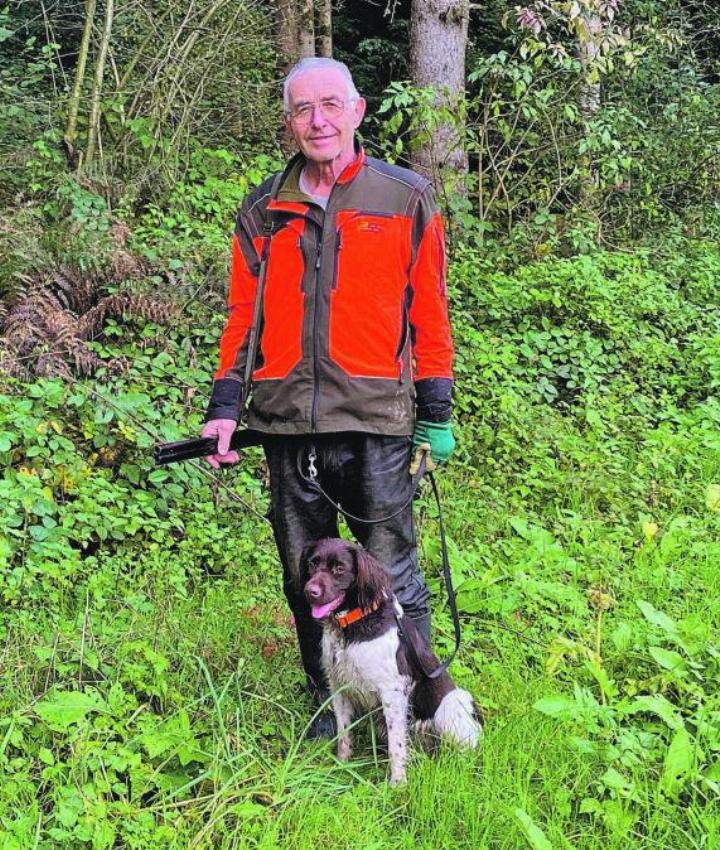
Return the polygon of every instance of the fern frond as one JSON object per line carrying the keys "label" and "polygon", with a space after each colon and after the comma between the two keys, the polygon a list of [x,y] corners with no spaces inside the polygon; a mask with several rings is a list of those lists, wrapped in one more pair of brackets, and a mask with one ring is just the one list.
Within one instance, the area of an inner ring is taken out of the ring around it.
{"label": "fern frond", "polygon": [[[159,302],[145,295],[136,295],[126,292],[107,294],[108,280],[101,280],[93,273],[66,264],[53,269],[40,280],[36,280],[25,294],[16,303],[0,302],[0,331],[3,337],[0,349],[0,372],[8,376],[29,376],[35,374],[69,379],[72,375],[71,366],[79,375],[94,375],[101,366],[116,372],[128,367],[123,357],[104,361],[85,344],[101,335],[107,319],[141,318],[162,324],[169,324],[178,313],[175,305]],[[134,269],[147,271],[145,262],[134,258]],[[124,236],[119,229],[117,237],[119,244],[124,245]],[[125,251],[126,259],[133,256]],[[116,272],[110,270],[110,279]]]}

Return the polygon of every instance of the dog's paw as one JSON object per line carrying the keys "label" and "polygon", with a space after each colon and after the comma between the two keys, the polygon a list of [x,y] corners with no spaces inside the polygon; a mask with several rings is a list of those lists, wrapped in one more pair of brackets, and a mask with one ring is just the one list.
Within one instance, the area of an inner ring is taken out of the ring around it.
{"label": "dog's paw", "polygon": [[400,771],[392,772],[389,779],[389,783],[391,787],[398,787],[403,786],[407,784],[407,775],[405,770]]}
{"label": "dog's paw", "polygon": [[338,759],[343,762],[349,761],[352,756],[352,742],[344,737],[338,743],[337,754]]}

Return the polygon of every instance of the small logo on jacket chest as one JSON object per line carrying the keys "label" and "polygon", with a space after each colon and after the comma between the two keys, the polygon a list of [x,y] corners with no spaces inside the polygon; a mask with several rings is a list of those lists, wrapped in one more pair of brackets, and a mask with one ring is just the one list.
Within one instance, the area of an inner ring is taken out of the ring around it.
{"label": "small logo on jacket chest", "polygon": [[382,233],[385,229],[379,224],[374,222],[366,221],[361,221],[358,226],[358,231],[365,233]]}

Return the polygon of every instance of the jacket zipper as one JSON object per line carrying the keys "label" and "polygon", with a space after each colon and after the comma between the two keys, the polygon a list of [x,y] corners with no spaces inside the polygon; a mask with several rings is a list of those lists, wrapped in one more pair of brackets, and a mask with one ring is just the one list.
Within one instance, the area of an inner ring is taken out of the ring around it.
{"label": "jacket zipper", "polygon": [[311,431],[315,432],[316,428],[317,410],[319,398],[319,346],[317,330],[318,316],[318,299],[323,239],[321,232],[316,251],[315,272],[314,312],[313,317],[313,372],[314,376],[312,405],[311,410]]}
{"label": "jacket zipper", "polygon": [[408,337],[408,320],[406,304],[403,304],[401,315],[401,334],[399,343],[396,352],[396,360],[398,364],[398,379],[399,383],[402,383],[403,364],[403,356]]}
{"label": "jacket zipper", "polygon": [[298,236],[297,244],[296,246],[300,254],[302,261],[303,271],[301,275],[300,286],[300,290],[304,295],[308,292],[305,284],[306,254],[306,247],[305,242],[302,236]]}
{"label": "jacket zipper", "polygon": [[384,211],[378,211],[362,209],[358,209],[355,213],[349,220],[351,220],[356,217],[366,215],[364,216],[368,216],[392,219],[395,218],[395,213],[392,213]]}
{"label": "jacket zipper", "polygon": [[342,238],[341,231],[338,229],[336,236],[334,254],[333,273],[333,277],[331,289],[333,290],[337,289],[338,281],[339,253],[342,247]]}

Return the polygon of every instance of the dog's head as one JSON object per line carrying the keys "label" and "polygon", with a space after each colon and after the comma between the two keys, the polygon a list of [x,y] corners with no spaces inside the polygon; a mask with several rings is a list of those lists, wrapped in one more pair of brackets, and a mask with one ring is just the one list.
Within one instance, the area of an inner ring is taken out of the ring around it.
{"label": "dog's head", "polygon": [[358,545],[339,538],[326,538],[306,546],[301,557],[300,569],[305,595],[311,607],[313,618],[325,619],[342,606],[349,608],[371,606],[388,588],[387,576],[381,564]]}

